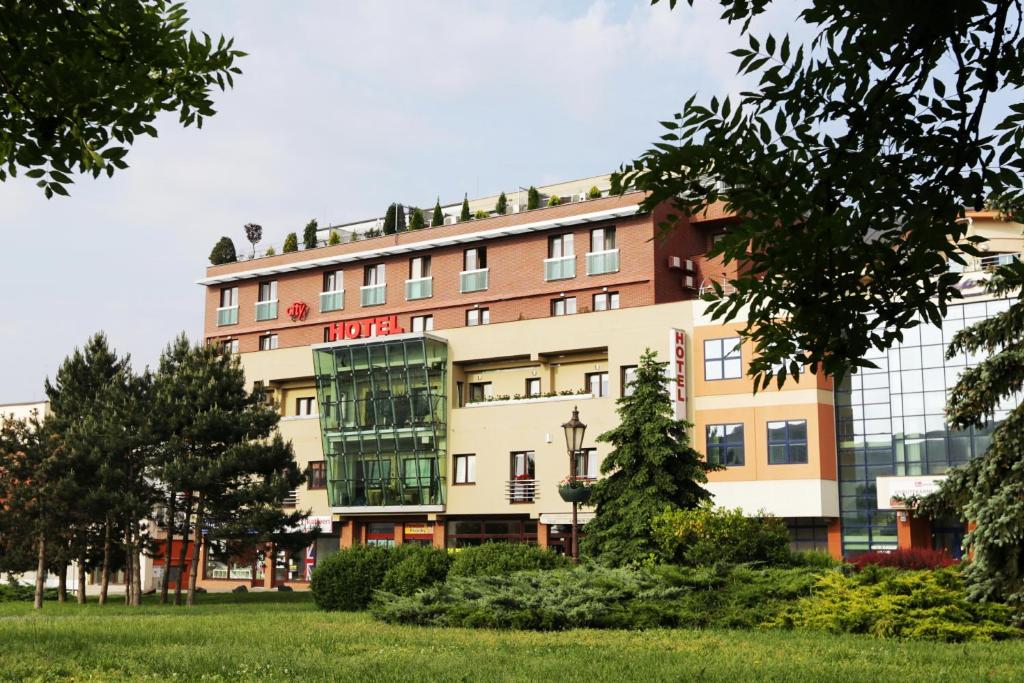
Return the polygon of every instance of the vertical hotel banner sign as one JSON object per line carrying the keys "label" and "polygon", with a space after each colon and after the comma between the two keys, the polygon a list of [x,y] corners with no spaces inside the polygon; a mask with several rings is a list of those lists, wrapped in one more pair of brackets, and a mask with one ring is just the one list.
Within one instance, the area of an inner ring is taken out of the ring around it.
{"label": "vertical hotel banner sign", "polygon": [[673,415],[677,420],[685,420],[687,416],[686,395],[686,336],[683,330],[671,328],[669,334],[669,364],[667,369],[669,378],[669,392],[672,403]]}

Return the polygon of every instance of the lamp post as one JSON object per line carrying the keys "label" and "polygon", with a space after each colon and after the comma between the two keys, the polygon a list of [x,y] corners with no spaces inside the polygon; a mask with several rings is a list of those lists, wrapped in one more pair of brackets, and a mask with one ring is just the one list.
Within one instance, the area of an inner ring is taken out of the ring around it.
{"label": "lamp post", "polygon": [[[575,483],[577,476],[577,454],[581,452],[586,425],[579,420],[578,409],[575,405],[570,420],[562,425],[565,434],[566,444],[570,461],[570,479]],[[571,555],[574,563],[578,562],[577,514],[578,502],[574,498],[572,507]]]}

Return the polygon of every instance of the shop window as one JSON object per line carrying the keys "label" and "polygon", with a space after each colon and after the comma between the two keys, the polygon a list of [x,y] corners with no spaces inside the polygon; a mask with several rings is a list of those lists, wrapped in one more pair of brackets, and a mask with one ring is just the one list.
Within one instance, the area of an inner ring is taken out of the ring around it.
{"label": "shop window", "polygon": [[633,383],[636,379],[637,365],[620,366],[620,392],[623,397],[632,395],[634,391]]}
{"label": "shop window", "polygon": [[576,473],[578,478],[594,480],[598,477],[600,463],[597,453],[596,448],[585,448],[576,454]]}
{"label": "shop window", "polygon": [[493,397],[492,382],[475,382],[469,384],[469,402],[479,402],[488,400]]}
{"label": "shop window", "polygon": [[562,316],[574,314],[576,313],[576,297],[564,297],[551,300],[551,316]]}
{"label": "shop window", "polygon": [[308,463],[307,478],[307,487],[311,490],[321,490],[327,488],[327,476],[326,472],[325,461],[312,461]]}
{"label": "shop window", "polygon": [[527,378],[525,381],[525,389],[527,397],[537,397],[541,396],[541,378]]}
{"label": "shop window", "polygon": [[262,351],[274,350],[278,348],[278,335],[274,334],[267,334],[259,337],[259,349]]}
{"label": "shop window", "polygon": [[295,414],[298,416],[311,416],[316,414],[315,409],[315,397],[301,397],[296,399],[296,410]]}
{"label": "shop window", "polygon": [[728,467],[744,465],[744,428],[742,422],[733,424],[712,424],[706,426],[706,449],[708,462]]}
{"label": "shop window", "polygon": [[768,464],[806,464],[808,459],[807,420],[787,420],[785,421],[771,421],[767,423],[768,447]]}
{"label": "shop window", "polygon": [[477,519],[463,520],[450,520],[447,524],[447,539],[449,547],[456,548],[475,546],[491,542],[536,543],[537,527],[537,520],[505,519],[499,519],[491,518],[486,521]]}
{"label": "shop window", "polygon": [[619,309],[619,292],[606,292],[593,295],[593,311],[615,310]]}
{"label": "shop window", "polygon": [[370,546],[393,547],[395,544],[395,525],[391,522],[371,522],[366,525],[366,545]]}
{"label": "shop window", "polygon": [[826,520],[818,518],[785,518],[784,522],[790,535],[790,549],[796,552],[813,551],[828,552],[828,524]]}
{"label": "shop window", "polygon": [[489,308],[474,308],[466,311],[466,326],[473,326],[486,325],[490,323]]}
{"label": "shop window", "polygon": [[742,377],[742,366],[739,336],[729,338],[704,340],[704,370],[705,380],[710,381],[728,379],[736,379]]}
{"label": "shop window", "polygon": [[475,473],[475,454],[454,455],[454,469],[455,473],[454,484],[471,484],[476,482]]}
{"label": "shop window", "polygon": [[609,381],[608,372],[598,372],[596,373],[589,373],[585,375],[587,389],[594,397],[604,397],[609,395]]}

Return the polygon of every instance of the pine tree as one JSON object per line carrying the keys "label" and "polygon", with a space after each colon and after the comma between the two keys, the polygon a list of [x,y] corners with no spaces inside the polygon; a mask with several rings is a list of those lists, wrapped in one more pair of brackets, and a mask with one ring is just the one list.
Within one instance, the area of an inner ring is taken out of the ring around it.
{"label": "pine tree", "polygon": [[396,232],[401,232],[406,230],[406,219],[405,210],[402,203],[396,204],[395,221]]}
{"label": "pine tree", "polygon": [[298,251],[298,241],[296,232],[291,232],[286,236],[283,247],[282,252],[287,253]]}
{"label": "pine tree", "polygon": [[[1006,601],[1024,618],[1024,467],[1024,403],[1019,403],[993,430],[989,447],[984,453],[962,466],[950,470],[939,491],[921,502],[918,512],[935,515],[951,511],[977,526],[965,536],[964,545],[974,555],[963,571],[970,599],[984,601]],[[947,349],[947,359],[962,356],[965,351],[986,356],[978,365],[964,371],[947,399],[947,421],[955,428],[982,427],[998,409],[1009,403],[1024,389],[1024,304],[1018,299],[1006,310],[955,334]],[[998,296],[1016,296],[1024,285],[1024,263],[1015,262],[999,268],[990,281],[990,292]]]}
{"label": "pine tree", "polygon": [[469,206],[468,201],[468,195],[464,195],[464,201],[463,201],[459,220],[462,222],[468,221],[471,219],[471,215]]}
{"label": "pine tree", "polygon": [[440,226],[444,224],[444,217],[439,201],[438,197],[433,210],[430,226],[435,227]]}
{"label": "pine tree", "polygon": [[318,223],[316,219],[311,219],[306,225],[303,232],[303,245],[304,249],[315,249],[318,245]]}
{"label": "pine tree", "polygon": [[425,217],[422,210],[417,207],[412,207],[410,210],[410,217],[409,230],[418,230],[424,228],[426,225]]}
{"label": "pine tree", "polygon": [[397,229],[396,222],[396,206],[393,202],[387,208],[383,224],[383,234],[391,235],[395,233]]}
{"label": "pine tree", "polygon": [[218,265],[235,262],[237,258],[235,247],[232,240],[226,236],[222,236],[215,245],[210,254],[209,258],[211,265]]}
{"label": "pine tree", "polygon": [[601,472],[607,476],[595,483],[590,503],[596,506],[595,517],[586,524],[582,547],[587,554],[611,565],[622,565],[642,561],[657,549],[652,532],[652,520],[667,510],[691,509],[712,497],[701,485],[707,481],[706,473],[719,468],[709,464],[689,444],[688,423],[674,418],[665,378],[666,363],[658,362],[655,353],[648,348],[639,360],[632,394],[618,400],[619,426],[599,436],[596,441],[612,444],[613,450],[602,462]]}
{"label": "pine tree", "polygon": [[507,199],[505,193],[501,192],[496,203],[495,208],[495,212],[500,215],[505,215],[507,212]]}
{"label": "pine tree", "polygon": [[530,186],[528,190],[527,209],[531,210],[539,208],[540,202],[540,198],[538,190],[534,186]]}

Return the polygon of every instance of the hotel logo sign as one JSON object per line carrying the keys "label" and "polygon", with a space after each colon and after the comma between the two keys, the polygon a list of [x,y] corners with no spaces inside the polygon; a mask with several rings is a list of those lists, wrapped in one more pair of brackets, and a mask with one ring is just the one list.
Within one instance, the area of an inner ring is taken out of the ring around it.
{"label": "hotel logo sign", "polygon": [[398,324],[398,315],[388,315],[349,321],[335,322],[329,326],[327,338],[328,342],[383,336],[404,333],[405,329]]}
{"label": "hotel logo sign", "polygon": [[285,311],[293,322],[303,321],[308,317],[309,307],[305,302],[297,301],[291,304]]}
{"label": "hotel logo sign", "polygon": [[670,357],[668,369],[669,381],[669,392],[672,402],[674,419],[682,420],[686,418],[686,336],[683,330],[672,328],[670,332]]}

